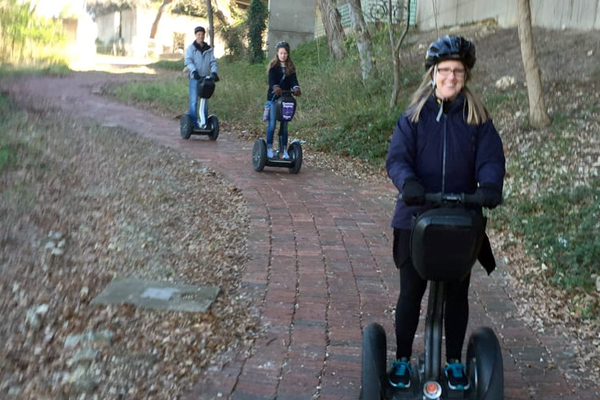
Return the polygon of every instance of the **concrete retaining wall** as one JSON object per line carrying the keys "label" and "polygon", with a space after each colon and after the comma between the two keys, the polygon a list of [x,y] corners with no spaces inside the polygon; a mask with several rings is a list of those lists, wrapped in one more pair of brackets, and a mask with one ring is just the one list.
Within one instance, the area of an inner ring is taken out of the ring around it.
{"label": "concrete retaining wall", "polygon": [[[419,29],[426,30],[469,23],[491,18],[495,19],[501,27],[517,27],[517,11],[516,0],[417,0],[417,25]],[[600,29],[600,0],[531,0],[532,25],[554,29],[562,29],[566,28],[586,30]]]}
{"label": "concrete retaining wall", "polygon": [[315,35],[316,7],[316,0],[270,0],[268,6],[269,12],[267,50],[268,58],[274,57],[275,51],[275,46],[280,41],[287,41],[292,49],[301,43],[314,39]]}

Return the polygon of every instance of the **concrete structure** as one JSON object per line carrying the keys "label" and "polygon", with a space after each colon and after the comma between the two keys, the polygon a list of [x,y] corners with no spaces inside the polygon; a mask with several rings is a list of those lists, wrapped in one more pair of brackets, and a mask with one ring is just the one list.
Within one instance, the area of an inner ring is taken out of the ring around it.
{"label": "concrete structure", "polygon": [[304,42],[314,39],[315,35],[316,7],[316,0],[270,0],[268,6],[269,14],[267,44],[267,52],[268,58],[273,57],[275,53],[275,45],[280,41],[287,41],[292,49]]}
{"label": "concrete structure", "polygon": [[[156,39],[152,41],[148,39],[151,26],[156,14],[156,9],[138,9],[126,10],[98,17],[97,21],[99,51],[140,57],[179,53],[184,48],[194,40],[193,27],[199,24],[209,25],[205,22],[186,16],[180,16],[167,13],[162,17]],[[487,19],[495,19],[501,27],[513,27],[517,25],[516,0],[411,0],[410,23],[421,30],[425,30],[471,23]],[[283,40],[289,42],[292,48],[302,43],[324,34],[320,14],[317,9],[316,0],[268,0],[269,15],[267,37],[267,58],[273,57],[276,43]],[[600,0],[531,0],[533,25],[555,29],[571,28],[576,29],[600,29]],[[392,0],[392,10],[388,10],[387,0],[362,0],[363,15],[368,23],[387,22],[387,15],[391,12],[395,19],[402,18],[404,5],[408,0]],[[344,0],[339,0],[338,5],[344,27],[350,27],[350,18],[348,6]],[[217,41],[214,54],[218,57],[224,54],[224,44]],[[250,4],[250,0],[239,0],[235,3],[243,10]]]}
{"label": "concrete structure", "polygon": [[[182,54],[186,47],[194,41],[195,37],[193,30],[195,26],[200,25],[205,26],[208,30],[208,21],[189,16],[166,13],[161,18],[155,40],[149,39],[150,31],[157,13],[156,9],[133,8],[96,17],[98,33],[98,53],[112,53],[116,55],[125,55],[137,57],[155,57],[166,54]],[[219,57],[224,54],[224,44],[218,40],[218,35],[215,35],[215,55]]]}
{"label": "concrete structure", "polygon": [[94,305],[104,305],[128,303],[139,307],[162,310],[193,312],[206,312],[217,297],[220,291],[219,287],[208,287],[157,281],[151,281],[133,278],[116,278],[90,303]]}
{"label": "concrete structure", "polygon": [[[417,25],[420,30],[429,30],[437,27],[452,26],[479,21],[490,18],[496,20],[501,27],[515,27],[518,22],[516,0],[417,0]],[[536,26],[554,29],[562,29],[566,28],[587,30],[594,29],[600,29],[600,0],[531,0],[532,24]]]}

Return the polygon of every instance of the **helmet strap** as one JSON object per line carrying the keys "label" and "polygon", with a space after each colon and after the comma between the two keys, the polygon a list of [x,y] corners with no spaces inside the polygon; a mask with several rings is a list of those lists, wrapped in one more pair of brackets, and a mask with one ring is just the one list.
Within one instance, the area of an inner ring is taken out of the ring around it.
{"label": "helmet strap", "polygon": [[436,122],[439,122],[441,118],[443,112],[444,104],[445,99],[441,99],[440,103],[440,107],[438,113],[436,117]]}
{"label": "helmet strap", "polygon": [[[434,96],[437,98],[436,92],[437,84],[436,86],[436,81],[438,69],[438,65],[436,64],[434,65],[433,78],[431,84]],[[436,117],[436,121],[439,122],[443,112],[443,108],[445,99],[441,98],[439,102],[440,103],[440,107],[438,113]]]}
{"label": "helmet strap", "polygon": [[434,65],[434,66],[432,79],[430,83],[431,86],[434,91],[435,91],[436,87],[437,69],[437,64]]}

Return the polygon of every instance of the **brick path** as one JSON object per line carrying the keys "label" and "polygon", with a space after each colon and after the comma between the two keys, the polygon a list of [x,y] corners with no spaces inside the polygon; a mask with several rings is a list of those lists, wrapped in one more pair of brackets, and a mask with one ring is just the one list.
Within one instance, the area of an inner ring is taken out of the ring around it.
{"label": "brick path", "polygon": [[[393,311],[398,291],[398,276],[391,257],[391,229],[389,225],[393,204],[385,200],[394,189],[390,186],[376,186],[350,181],[304,164],[299,175],[290,175],[286,169],[267,168],[261,173],[254,172],[251,162],[252,143],[239,143],[223,132],[215,143],[194,135],[190,141],[180,140],[177,121],[150,115],[146,112],[114,103],[100,97],[89,98],[90,84],[80,85],[66,78],[37,81],[35,85],[56,96],[52,101],[66,111],[78,113],[108,124],[119,125],[186,152],[227,177],[243,190],[251,215],[250,253],[252,258],[246,266],[243,282],[258,308],[265,333],[248,348],[236,354],[222,370],[210,372],[185,399],[280,400],[358,400],[360,380],[361,328],[373,321],[381,322],[388,333],[393,331]],[[518,317],[507,274],[511,268],[503,265],[489,278],[481,268],[475,268],[471,288],[471,312],[469,330],[479,326],[492,326],[500,340],[504,359],[506,400],[599,399],[599,387],[579,380],[571,372],[572,353],[560,332],[533,332]],[[24,93],[35,90],[33,83],[25,82],[18,90]],[[422,351],[422,330],[416,340],[415,355]],[[388,348],[394,348],[394,337],[388,334]]]}

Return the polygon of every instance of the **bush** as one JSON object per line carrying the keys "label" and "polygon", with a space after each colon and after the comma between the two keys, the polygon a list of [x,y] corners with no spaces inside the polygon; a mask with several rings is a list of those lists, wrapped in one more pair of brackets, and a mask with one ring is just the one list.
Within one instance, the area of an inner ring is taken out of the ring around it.
{"label": "bush", "polygon": [[65,38],[61,22],[42,18],[30,12],[30,1],[23,2],[16,0],[5,0],[5,5],[0,8],[0,64],[27,65],[46,66],[56,64],[65,64],[64,48]]}
{"label": "bush", "polygon": [[597,188],[579,187],[570,192],[551,194],[546,194],[532,201],[524,201],[515,205],[513,216],[510,220],[510,225],[514,227],[514,232],[522,234],[527,248],[532,254],[550,269],[553,283],[566,288],[582,287],[588,289],[595,289],[595,283],[594,274],[600,274],[600,212],[600,196]]}

